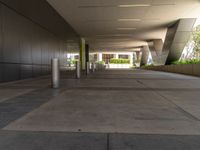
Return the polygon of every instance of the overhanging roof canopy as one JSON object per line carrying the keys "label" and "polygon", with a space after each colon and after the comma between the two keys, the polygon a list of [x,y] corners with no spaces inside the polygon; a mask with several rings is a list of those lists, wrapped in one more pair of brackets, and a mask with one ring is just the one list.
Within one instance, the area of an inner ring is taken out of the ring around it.
{"label": "overhanging roof canopy", "polygon": [[47,0],[80,35],[81,37],[85,37],[90,46],[91,49],[124,49],[138,47],[144,45],[146,42],[146,40],[157,39],[164,39],[165,37],[167,27],[175,22],[181,18],[197,18],[200,14],[200,0]]}

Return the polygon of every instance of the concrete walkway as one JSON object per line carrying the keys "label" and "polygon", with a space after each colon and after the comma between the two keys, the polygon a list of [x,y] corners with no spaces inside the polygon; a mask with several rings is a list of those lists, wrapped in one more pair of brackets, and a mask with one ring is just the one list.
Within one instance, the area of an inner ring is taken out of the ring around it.
{"label": "concrete walkway", "polygon": [[73,73],[64,73],[62,79],[62,85],[60,89],[54,90],[50,88],[50,81],[49,77],[42,77],[42,78],[0,85],[0,149],[4,150],[27,150],[27,148],[33,150],[116,150],[200,150],[200,78],[175,74],[140,70],[105,70],[107,71],[98,72],[91,74],[87,77],[83,76],[81,80],[76,80]]}

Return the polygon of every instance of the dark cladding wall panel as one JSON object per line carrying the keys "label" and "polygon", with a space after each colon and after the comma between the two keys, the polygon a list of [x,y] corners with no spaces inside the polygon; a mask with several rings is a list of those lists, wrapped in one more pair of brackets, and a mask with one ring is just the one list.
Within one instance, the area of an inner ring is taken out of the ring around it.
{"label": "dark cladding wall panel", "polygon": [[41,41],[41,46],[42,54],[41,52],[42,61],[42,65],[48,65],[49,63],[49,56],[48,58],[49,52],[49,41],[48,36],[49,38],[49,33],[45,31],[43,33],[42,31],[41,38],[42,43]]}
{"label": "dark cladding wall panel", "polygon": [[41,35],[40,35],[41,33],[38,28],[39,27],[34,27],[33,30],[31,37],[32,41],[31,39],[32,43],[32,58],[33,64],[42,64],[42,54],[41,41],[42,43],[41,39]]}
{"label": "dark cladding wall panel", "polygon": [[42,65],[42,73],[41,74],[43,75],[48,74],[48,66],[46,65]]}
{"label": "dark cladding wall panel", "polygon": [[[34,16],[37,11],[27,12],[29,6],[31,7],[31,5],[28,5],[26,11],[17,12],[18,9],[24,8],[24,5],[28,3],[23,0],[4,1],[8,4],[12,3],[14,5],[8,6],[4,4],[0,2],[0,82],[14,81],[15,80],[24,79],[32,77],[36,77],[49,74],[51,71],[51,58],[58,57],[62,63],[60,65],[64,66],[64,56],[62,56],[67,49],[66,41],[69,40],[77,41],[78,45],[77,34],[67,25],[65,26],[67,30],[63,30],[63,33],[66,33],[66,31],[70,30],[68,36],[73,33],[73,36],[69,37],[69,39],[65,38],[59,34],[61,29],[56,24],[54,30],[51,30],[51,27],[44,27],[48,24],[42,24],[41,20],[31,20],[35,18],[30,17],[31,13]],[[56,18],[50,18],[46,15],[46,19],[54,20],[55,21],[59,21],[59,17],[55,19]],[[15,6],[18,8],[16,9],[10,8]],[[47,7],[50,7],[48,3],[46,2]],[[25,13],[26,12],[28,13],[23,15],[20,13]],[[60,31],[56,32],[56,30],[57,29]],[[42,17],[45,14],[41,14]],[[38,0],[35,1],[37,4]],[[62,24],[67,24],[66,22]],[[17,1],[18,3],[14,3]]]}
{"label": "dark cladding wall panel", "polygon": [[1,40],[3,40],[2,35],[2,7],[0,4],[0,82],[3,82],[3,64],[1,64],[3,60],[3,52],[2,48],[3,44],[2,46],[3,41]]}
{"label": "dark cladding wall panel", "polygon": [[3,64],[3,79],[5,82],[19,80],[20,78],[20,65],[18,64]]}
{"label": "dark cladding wall panel", "polygon": [[3,66],[0,62],[0,82],[3,82]]}
{"label": "dark cladding wall panel", "polygon": [[42,66],[38,65],[33,65],[33,77],[41,76],[42,74]]}
{"label": "dark cladding wall panel", "polygon": [[31,22],[25,21],[23,25],[22,23],[22,32],[18,34],[20,35],[19,39],[20,37],[20,63],[25,64],[30,64],[34,63],[32,61],[32,50],[31,35],[32,27],[30,23]]}
{"label": "dark cladding wall panel", "polygon": [[3,3],[7,5],[13,9],[34,21],[36,23],[50,31],[50,32],[55,34],[65,39],[71,37],[69,38],[73,37],[77,38],[78,36],[68,23],[53,9],[52,8],[46,1],[47,0],[0,0]]}
{"label": "dark cladding wall panel", "polygon": [[65,62],[65,52],[64,52],[66,47],[62,44],[64,42],[60,41],[60,58],[61,56],[60,65],[63,66],[64,66]]}
{"label": "dark cladding wall panel", "polygon": [[2,23],[3,41],[3,62],[15,63],[19,63],[20,61],[20,54],[19,37],[19,31],[17,31],[21,28],[19,23],[20,19],[20,16],[11,10],[5,7],[2,7],[2,13],[3,17]]}
{"label": "dark cladding wall panel", "polygon": [[32,65],[20,65],[20,78],[24,79],[33,77],[33,70]]}
{"label": "dark cladding wall panel", "polygon": [[[0,4],[0,61],[2,61],[3,59],[3,49],[2,51],[3,44],[2,46],[3,40],[2,42],[3,38],[2,33],[3,35],[2,30],[2,19],[3,21],[2,16],[2,7]],[[1,63],[2,62],[0,62],[0,63]]]}

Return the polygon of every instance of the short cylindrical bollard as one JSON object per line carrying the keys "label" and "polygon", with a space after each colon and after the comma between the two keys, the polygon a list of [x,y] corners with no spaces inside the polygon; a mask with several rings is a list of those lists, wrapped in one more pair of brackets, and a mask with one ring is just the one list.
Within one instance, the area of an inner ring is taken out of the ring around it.
{"label": "short cylindrical bollard", "polygon": [[90,73],[90,62],[87,62],[86,65],[86,74],[89,75]]}
{"label": "short cylindrical bollard", "polygon": [[80,62],[78,61],[76,61],[76,78],[79,79],[81,75],[80,68]]}
{"label": "short cylindrical bollard", "polygon": [[93,61],[92,66],[92,72],[95,72],[95,63]]}
{"label": "short cylindrical bollard", "polygon": [[51,61],[52,75],[52,88],[59,88],[60,84],[60,75],[59,60],[57,58],[53,58]]}

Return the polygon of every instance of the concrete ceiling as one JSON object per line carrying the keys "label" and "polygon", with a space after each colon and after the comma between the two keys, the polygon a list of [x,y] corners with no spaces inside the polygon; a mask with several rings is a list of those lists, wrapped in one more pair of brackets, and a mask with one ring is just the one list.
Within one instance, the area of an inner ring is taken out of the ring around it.
{"label": "concrete ceiling", "polygon": [[81,37],[84,37],[89,44],[91,49],[98,50],[103,50],[107,49],[114,50],[129,50],[141,46],[146,44],[146,40],[157,39],[164,39],[167,31],[167,27],[176,21],[181,18],[198,18],[200,14],[200,0],[47,0],[74,29],[79,33]]}

